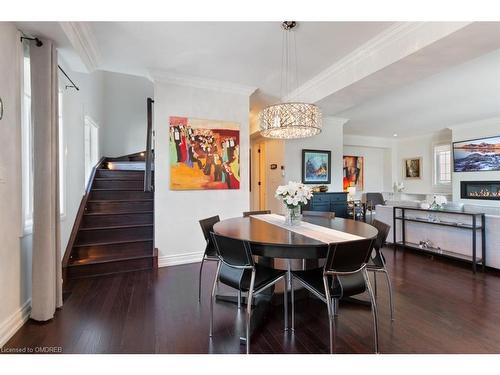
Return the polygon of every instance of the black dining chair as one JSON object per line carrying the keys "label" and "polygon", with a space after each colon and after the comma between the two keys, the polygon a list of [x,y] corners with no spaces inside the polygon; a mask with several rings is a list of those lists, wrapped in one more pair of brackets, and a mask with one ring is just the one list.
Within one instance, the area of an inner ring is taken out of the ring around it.
{"label": "black dining chair", "polygon": [[271,214],[271,211],[269,210],[261,210],[257,211],[249,211],[243,212],[243,217],[248,217],[252,215],[270,214]]}
{"label": "black dining chair", "polygon": [[[249,354],[250,350],[250,328],[252,307],[252,303],[255,296],[275,284],[283,278],[286,290],[286,271],[266,267],[255,263],[252,256],[251,247],[248,242],[211,233],[220,260],[217,270],[212,289],[210,308],[210,337],[213,337],[213,310],[217,285],[217,281],[240,291],[248,293],[246,307],[246,328],[245,332],[246,344],[246,353]],[[285,318],[288,314],[287,305],[287,293],[284,293],[284,310]],[[286,329],[287,319],[285,319],[285,331]]]}
{"label": "black dining chair", "polygon": [[373,246],[373,250],[367,264],[367,270],[373,272],[374,280],[374,288],[376,298],[377,296],[377,273],[384,273],[386,278],[387,283],[389,292],[389,297],[391,317],[391,321],[395,320],[394,319],[394,313],[393,296],[392,287],[389,274],[386,267],[385,260],[384,256],[382,252],[382,248],[385,243],[387,237],[392,226],[375,219],[371,224],[378,230],[378,234]]}
{"label": "black dining chair", "polygon": [[335,217],[335,212],[315,211],[302,211],[302,215],[305,217],[318,217],[330,219],[334,219]]}
{"label": "black dining chair", "polygon": [[213,226],[220,221],[219,215],[211,217],[199,221],[206,243],[206,246],[201,263],[199,271],[199,302],[201,302],[201,296],[202,274],[203,267],[205,261],[219,261],[214,243],[212,238],[210,234],[213,230]]}
{"label": "black dining chair", "polygon": [[[334,321],[339,299],[363,293],[368,292],[370,299],[374,328],[374,332],[375,352],[378,353],[378,321],[376,304],[368,276],[366,266],[372,247],[373,240],[369,239],[360,240],[329,245],[326,262],[323,268],[303,271],[292,271],[292,291],[293,289],[293,280],[297,280],[301,284],[314,295],[327,304],[327,308],[329,320],[330,342],[330,352],[334,353]],[[294,302],[292,293],[292,332],[294,329]]]}
{"label": "black dining chair", "polygon": [[370,221],[373,221],[373,214],[376,210],[376,206],[379,205],[384,205],[387,203],[386,202],[382,194],[383,193],[364,193],[362,196],[362,202],[366,205],[366,209],[370,214]]}

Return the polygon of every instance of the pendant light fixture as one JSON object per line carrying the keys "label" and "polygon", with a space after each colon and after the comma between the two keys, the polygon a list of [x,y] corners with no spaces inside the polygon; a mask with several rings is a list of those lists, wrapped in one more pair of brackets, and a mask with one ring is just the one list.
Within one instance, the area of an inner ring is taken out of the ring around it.
{"label": "pendant light fixture", "polygon": [[[320,133],[322,124],[320,111],[317,105],[300,102],[284,102],[265,107],[260,114],[260,123],[261,135],[268,138],[289,139],[294,139],[310,137]],[[283,89],[288,96],[292,90],[298,88],[298,79],[297,56],[294,28],[298,25],[295,21],[286,21],[281,24],[283,31],[282,60],[281,73],[281,97],[283,97]]]}

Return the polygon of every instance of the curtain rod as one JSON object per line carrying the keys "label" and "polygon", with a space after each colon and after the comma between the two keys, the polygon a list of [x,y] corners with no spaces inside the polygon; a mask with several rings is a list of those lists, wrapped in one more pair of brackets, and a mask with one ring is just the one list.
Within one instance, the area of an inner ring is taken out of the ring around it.
{"label": "curtain rod", "polygon": [[[72,80],[63,69],[59,64],[58,66],[59,70],[63,73],[66,78],[70,81],[71,85],[65,85],[65,88],[73,88],[79,91],[79,88]],[[39,47],[43,46],[43,42],[38,38],[37,37],[33,38],[25,37],[26,36],[21,36],[21,42],[23,42],[23,38],[24,39],[32,41],[35,41],[35,45],[38,47]]]}

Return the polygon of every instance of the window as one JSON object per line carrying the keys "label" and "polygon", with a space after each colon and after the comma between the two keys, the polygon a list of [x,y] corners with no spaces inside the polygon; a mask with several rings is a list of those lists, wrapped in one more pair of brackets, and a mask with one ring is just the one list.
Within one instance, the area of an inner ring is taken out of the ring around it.
{"label": "window", "polygon": [[450,144],[443,144],[441,145],[436,145],[434,148],[434,179],[435,185],[449,185],[451,182],[451,148]]}
{"label": "window", "polygon": [[66,154],[64,137],[63,116],[63,91],[59,89],[58,100],[58,128],[59,156],[59,185],[60,213],[61,217],[64,217],[66,212],[66,183],[65,176],[66,172],[65,165]]}
{"label": "window", "polygon": [[25,42],[24,46],[22,90],[22,140],[22,204],[23,230],[24,234],[28,234],[32,232],[33,216],[33,134],[31,118],[31,88],[29,46]]}
{"label": "window", "polygon": [[85,168],[85,188],[90,177],[91,172],[93,168],[98,162],[98,126],[89,116],[85,116],[84,133],[84,146]]}

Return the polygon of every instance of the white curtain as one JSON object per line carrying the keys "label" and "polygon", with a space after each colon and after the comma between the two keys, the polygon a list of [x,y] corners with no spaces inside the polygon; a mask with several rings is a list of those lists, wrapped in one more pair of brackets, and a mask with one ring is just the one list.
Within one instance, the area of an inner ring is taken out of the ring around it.
{"label": "white curtain", "polygon": [[59,190],[58,163],[58,92],[57,52],[51,40],[43,40],[43,46],[37,47],[32,43],[30,50],[32,102],[33,141],[34,174],[33,179],[34,185],[32,280],[32,305],[31,318],[38,321],[44,321],[52,319],[57,308],[62,306],[62,278],[60,238]]}

